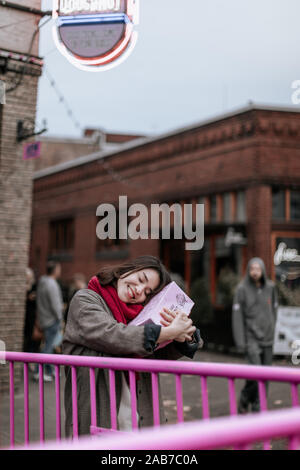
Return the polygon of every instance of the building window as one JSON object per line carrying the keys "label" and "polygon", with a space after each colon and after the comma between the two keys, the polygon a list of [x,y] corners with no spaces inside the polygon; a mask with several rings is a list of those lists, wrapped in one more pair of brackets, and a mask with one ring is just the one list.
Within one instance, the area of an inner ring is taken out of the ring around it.
{"label": "building window", "polygon": [[237,203],[236,212],[236,218],[237,222],[245,222],[246,220],[246,204],[245,191],[239,191],[238,193],[237,191],[236,205]]}
{"label": "building window", "polygon": [[210,197],[210,221],[212,222],[216,222],[217,220],[217,197],[218,196],[214,195]]}
{"label": "building window", "polygon": [[231,218],[232,210],[232,206],[231,202],[232,200],[231,193],[225,193],[223,196],[223,221],[226,222],[230,222],[232,217]]}
{"label": "building window", "polygon": [[74,248],[74,219],[69,218],[69,219],[58,220],[50,222],[50,255],[53,256],[66,253],[70,253]]}
{"label": "building window", "polygon": [[300,191],[295,190],[291,190],[290,193],[290,216],[291,220],[300,220]]}
{"label": "building window", "polygon": [[276,187],[272,189],[272,215],[273,219],[285,219],[286,217],[286,190],[284,189],[276,188]]}
{"label": "building window", "polygon": [[288,188],[284,188],[272,187],[272,215],[273,219],[280,219],[286,221],[291,221],[300,220],[300,190],[292,189]]}

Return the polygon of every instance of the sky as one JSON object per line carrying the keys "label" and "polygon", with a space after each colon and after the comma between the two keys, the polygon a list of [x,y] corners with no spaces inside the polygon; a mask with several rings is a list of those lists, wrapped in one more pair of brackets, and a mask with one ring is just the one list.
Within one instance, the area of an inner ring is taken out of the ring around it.
{"label": "sky", "polygon": [[[139,35],[136,48],[128,59],[116,68],[105,72],[93,73],[81,71],[69,63],[56,48],[52,38],[52,20],[40,29],[40,56],[44,57],[45,69],[39,82],[37,112],[37,121],[40,125],[43,119],[47,119],[48,136],[81,137],[83,129],[88,127],[99,128],[109,132],[135,133],[146,135],[156,135],[199,122],[245,106],[251,101],[260,104],[300,107],[292,103],[292,82],[300,79],[300,0],[140,0],[140,23],[137,28]],[[60,102],[55,89],[63,95],[81,129],[75,126],[64,105]],[[52,8],[52,0],[42,0],[42,9],[47,10]],[[49,76],[54,78],[55,90],[50,83]]]}

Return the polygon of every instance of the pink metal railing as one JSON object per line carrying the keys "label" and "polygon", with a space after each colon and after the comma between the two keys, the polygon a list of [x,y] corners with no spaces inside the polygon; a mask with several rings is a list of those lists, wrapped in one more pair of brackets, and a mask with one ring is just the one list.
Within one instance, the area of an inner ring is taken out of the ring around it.
{"label": "pink metal railing", "polygon": [[[149,428],[120,435],[118,439],[110,435],[104,435],[100,439],[94,436],[89,438],[85,437],[76,442],[64,441],[32,445],[26,449],[33,450],[125,450],[204,450],[236,448],[242,450],[250,450],[252,445],[258,441],[283,438],[287,440],[289,450],[300,450],[300,408],[271,411],[252,415],[221,418],[215,418],[209,421],[199,421],[165,426],[155,429]],[[24,446],[18,449],[24,450]]]}
{"label": "pink metal railing", "polygon": [[[246,379],[258,381],[261,407],[261,412],[267,411],[266,382],[270,381],[290,383],[291,389],[292,407],[299,407],[298,386],[300,379],[300,370],[296,368],[290,368],[211,363],[139,359],[100,357],[92,357],[5,352],[1,355],[9,363],[10,379],[10,441],[11,449],[15,444],[14,411],[14,362],[24,362],[24,437],[25,445],[29,444],[29,416],[28,363],[39,363],[39,393],[40,415],[40,441],[43,442],[45,438],[43,364],[53,364],[55,368],[56,416],[56,439],[61,440],[61,412],[59,366],[71,366],[73,418],[73,438],[78,439],[78,417],[76,367],[88,367],[90,372],[91,434],[104,430],[97,426],[95,379],[95,368],[108,369],[110,385],[111,431],[117,432],[117,424],[116,393],[115,386],[115,371],[129,371],[131,398],[132,421],[134,430],[138,428],[136,416],[137,407],[136,392],[136,372],[147,372],[151,374],[152,382],[153,417],[154,427],[160,427],[158,380],[158,373],[167,373],[175,375],[176,384],[177,422],[182,423],[184,419],[183,412],[182,383],[182,375],[192,375],[200,377],[200,381],[202,400],[202,415],[204,420],[209,419],[209,401],[207,383],[207,377],[218,377],[227,378],[229,395],[230,415],[235,416],[237,412],[235,389],[235,379]],[[269,448],[269,441],[264,442],[264,448]]]}

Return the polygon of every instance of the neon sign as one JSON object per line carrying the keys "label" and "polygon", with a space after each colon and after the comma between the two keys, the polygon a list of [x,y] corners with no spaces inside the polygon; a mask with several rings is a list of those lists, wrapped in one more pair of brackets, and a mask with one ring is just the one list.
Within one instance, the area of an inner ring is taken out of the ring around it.
{"label": "neon sign", "polygon": [[137,40],[137,33],[133,27],[138,24],[139,6],[139,0],[54,0],[53,9],[53,17],[55,21],[53,28],[53,36],[55,43],[62,54],[74,65],[82,70],[95,72],[109,69],[119,64],[127,58],[134,48]]}

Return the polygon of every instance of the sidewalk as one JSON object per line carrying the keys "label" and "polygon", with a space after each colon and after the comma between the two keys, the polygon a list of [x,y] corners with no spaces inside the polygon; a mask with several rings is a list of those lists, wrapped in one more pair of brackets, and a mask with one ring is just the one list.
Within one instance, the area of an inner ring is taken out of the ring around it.
{"label": "sidewalk", "polygon": [[[200,378],[192,376],[183,376],[183,397],[185,421],[202,419]],[[227,379],[211,378],[208,382],[208,389],[211,417],[225,416],[229,414],[229,405]],[[52,383],[44,383],[45,423],[45,439],[55,439],[56,426],[55,415],[55,386],[53,381]],[[176,407],[175,380],[174,376],[167,374],[161,374],[162,392],[166,415],[170,424],[176,422]],[[39,388],[38,383],[30,380],[29,384],[30,436],[30,442],[39,441]],[[277,409],[291,406],[291,397],[289,385],[282,383],[270,383],[268,399],[268,409]],[[1,394],[0,399],[0,447],[5,447],[9,445],[9,394]],[[23,444],[24,432],[24,412],[23,391],[21,387],[15,394],[15,434],[16,444]],[[245,363],[244,358],[205,351],[199,351],[194,360],[205,362],[238,363]],[[63,367],[61,369],[61,408],[62,436],[64,436],[64,405],[63,401],[64,379]],[[274,360],[273,365],[294,367],[288,360]],[[237,400],[244,382],[243,380],[236,380],[236,392]],[[281,448],[283,444],[277,443],[274,448]]]}

